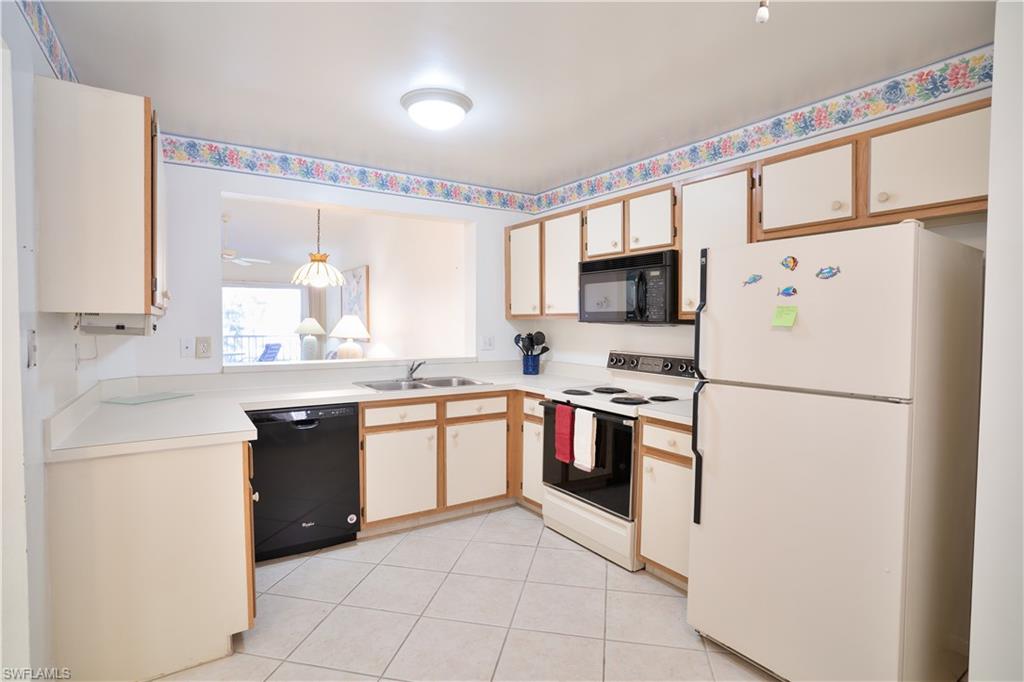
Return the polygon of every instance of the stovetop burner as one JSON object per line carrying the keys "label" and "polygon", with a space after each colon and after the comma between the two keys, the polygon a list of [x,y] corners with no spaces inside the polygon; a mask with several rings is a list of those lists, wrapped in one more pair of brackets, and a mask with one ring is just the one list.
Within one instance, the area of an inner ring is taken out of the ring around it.
{"label": "stovetop burner", "polygon": [[673,396],[661,395],[657,395],[655,396],[651,396],[648,398],[650,401],[663,402],[677,401],[679,398]]}
{"label": "stovetop burner", "polygon": [[606,394],[613,394],[626,393],[627,391],[621,388],[608,386],[598,387],[593,389],[593,393]]}
{"label": "stovetop burner", "polygon": [[611,398],[610,402],[625,405],[638,405],[647,404],[649,401],[639,396],[618,396]]}
{"label": "stovetop burner", "polygon": [[567,389],[562,392],[568,395],[574,395],[579,396],[586,395],[590,395],[591,393],[590,391],[579,389]]}

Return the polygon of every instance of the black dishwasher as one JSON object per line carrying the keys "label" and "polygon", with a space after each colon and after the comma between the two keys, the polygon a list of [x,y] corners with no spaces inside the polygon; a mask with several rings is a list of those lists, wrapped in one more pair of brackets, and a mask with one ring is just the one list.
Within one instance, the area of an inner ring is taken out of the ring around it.
{"label": "black dishwasher", "polygon": [[247,412],[257,429],[258,437],[253,444],[253,465],[252,480],[257,502],[253,505],[255,561],[298,553],[355,539],[360,523],[358,404],[342,404]]}

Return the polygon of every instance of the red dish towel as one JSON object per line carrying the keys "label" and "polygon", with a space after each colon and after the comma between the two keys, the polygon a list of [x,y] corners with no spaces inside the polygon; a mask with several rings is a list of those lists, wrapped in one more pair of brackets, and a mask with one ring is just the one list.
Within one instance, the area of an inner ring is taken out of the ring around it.
{"label": "red dish towel", "polygon": [[567,405],[556,405],[555,422],[555,458],[559,461],[567,464],[571,463],[573,458],[574,418],[574,408]]}

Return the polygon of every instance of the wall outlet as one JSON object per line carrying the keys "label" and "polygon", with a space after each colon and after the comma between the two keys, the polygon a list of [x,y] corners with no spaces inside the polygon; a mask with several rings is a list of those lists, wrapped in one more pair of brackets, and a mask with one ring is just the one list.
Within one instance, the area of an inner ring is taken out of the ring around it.
{"label": "wall outlet", "polygon": [[201,359],[211,358],[211,351],[212,341],[210,336],[201,336],[195,338],[195,357]]}
{"label": "wall outlet", "polygon": [[495,337],[492,335],[488,335],[481,337],[480,350],[487,351],[494,350],[495,344]]}
{"label": "wall outlet", "polygon": [[180,337],[180,357],[183,358],[192,359],[196,357],[195,350],[195,339],[192,337]]}

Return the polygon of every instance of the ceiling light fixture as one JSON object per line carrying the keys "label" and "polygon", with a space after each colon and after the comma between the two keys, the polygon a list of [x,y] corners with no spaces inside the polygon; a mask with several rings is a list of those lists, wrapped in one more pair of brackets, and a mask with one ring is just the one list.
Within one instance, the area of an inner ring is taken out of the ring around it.
{"label": "ceiling light fixture", "polygon": [[459,124],[474,105],[469,97],[459,92],[443,88],[422,88],[408,92],[401,97],[400,102],[402,107],[406,109],[411,119],[420,126],[433,130],[447,130]]}
{"label": "ceiling light fixture", "polygon": [[292,284],[322,288],[329,286],[340,286],[344,284],[344,277],[334,266],[327,263],[329,255],[320,251],[320,209],[317,209],[317,231],[316,252],[309,254],[310,261],[297,269],[291,280]]}
{"label": "ceiling light fixture", "polygon": [[764,24],[768,22],[770,18],[769,5],[769,0],[759,0],[759,6],[755,16],[755,22],[759,24]]}

